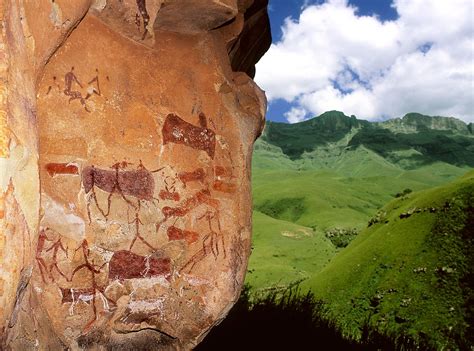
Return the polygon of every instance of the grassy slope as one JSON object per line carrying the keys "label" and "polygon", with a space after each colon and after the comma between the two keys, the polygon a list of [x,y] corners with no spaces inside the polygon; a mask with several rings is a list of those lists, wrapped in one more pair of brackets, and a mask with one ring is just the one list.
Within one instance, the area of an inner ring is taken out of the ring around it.
{"label": "grassy slope", "polygon": [[[312,288],[318,296],[331,300],[331,314],[347,334],[357,336],[361,325],[372,315],[370,322],[384,333],[396,335],[417,335],[418,340],[425,332],[440,347],[448,340],[446,328],[451,327],[459,331],[460,309],[459,291],[436,298],[437,289],[426,290],[428,284],[439,280],[432,271],[413,276],[413,270],[440,259],[439,252],[427,247],[427,236],[436,218],[433,214],[422,213],[403,221],[396,220],[399,213],[423,202],[439,201],[459,185],[451,185],[437,194],[436,190],[410,195],[408,199],[394,199],[393,195],[407,188],[417,191],[448,183],[466,172],[469,168],[442,162],[464,157],[462,143],[445,143],[449,148],[433,158],[421,154],[442,142],[439,136],[445,132],[433,132],[410,136],[410,141],[416,147],[392,145],[385,151],[386,135],[376,140],[371,133],[360,133],[361,124],[349,129],[355,121],[336,116],[336,124],[329,120],[317,119],[297,126],[273,125],[273,132],[256,142],[253,165],[254,223],[254,250],[250,261],[247,281],[254,290],[276,285],[284,285],[308,277],[303,284],[306,289]],[[325,229],[335,227],[348,227],[365,228],[368,221],[381,206],[393,200],[388,207],[393,218],[386,226],[369,228],[347,248],[339,251],[322,235]],[[301,236],[297,239],[283,236],[284,232],[312,232],[314,236]],[[366,144],[348,148],[348,142],[356,135]],[[332,122],[323,128],[330,132],[321,134],[319,123]],[[472,135],[467,147],[472,152]],[[400,124],[401,130],[412,127]],[[457,306],[452,306],[452,301],[457,299]]]}
{"label": "grassy slope", "polygon": [[[437,168],[432,165],[427,167],[413,171],[406,171],[398,170],[388,175],[381,175],[369,177],[347,177],[329,170],[323,171],[312,170],[306,171],[266,169],[255,168],[253,175],[254,208],[274,218],[291,222],[308,227],[317,227],[321,229],[332,227],[364,227],[370,217],[396,194],[406,188],[410,188],[415,191],[422,190],[445,182],[463,174],[466,170],[458,168],[446,169],[442,167],[452,167],[443,165]],[[366,172],[371,175],[377,172]]]}
{"label": "grassy slope", "polygon": [[[419,339],[424,337],[436,348],[448,347],[462,336],[465,330],[464,319],[463,292],[459,286],[461,277],[465,272],[467,263],[463,261],[463,250],[467,244],[461,241],[459,235],[466,213],[455,209],[464,197],[474,197],[474,172],[471,172],[462,179],[444,186],[413,194],[404,199],[397,199],[389,203],[385,208],[389,222],[375,225],[365,230],[345,249],[340,252],[322,271],[303,283],[303,288],[311,289],[318,297],[330,302],[330,315],[343,329],[347,334],[358,337],[360,332],[359,327],[369,318],[372,325],[385,333],[395,335],[405,334]],[[413,208],[437,207],[442,208],[446,201],[454,204],[451,211],[432,213],[427,212],[417,213],[406,219],[399,219],[399,214]],[[454,270],[448,273],[440,271],[444,268]],[[421,268],[426,268],[426,272],[415,272]],[[470,235],[472,245],[472,227]]]}
{"label": "grassy slope", "polygon": [[[386,162],[370,151],[363,149],[337,164],[337,170],[333,169],[320,170],[314,169],[298,170],[299,165],[285,156],[273,146],[261,143],[254,155],[253,167],[254,223],[254,251],[249,264],[249,272],[247,280],[256,290],[274,285],[289,283],[304,277],[313,277],[323,266],[319,262],[326,262],[338,252],[329,241],[316,245],[306,245],[306,240],[310,241],[315,239],[304,239],[301,246],[283,245],[293,240],[281,236],[282,231],[308,230],[315,229],[314,234],[322,243],[324,230],[333,227],[362,229],[378,209],[392,199],[394,195],[407,187],[417,191],[444,183],[464,173],[464,169],[441,163],[434,163],[416,170],[406,171],[392,166],[382,167]],[[272,252],[278,244],[284,252],[278,258]],[[301,250],[305,250],[305,260],[301,260]],[[312,260],[315,264],[306,264]],[[378,176],[365,176],[371,174]]]}
{"label": "grassy slope", "polygon": [[323,268],[335,254],[335,249],[331,242],[321,233],[315,233],[312,229],[269,217],[255,210],[253,217],[254,230],[253,235],[253,248],[246,282],[255,287],[275,287],[279,285],[287,286],[297,281],[308,278]]}

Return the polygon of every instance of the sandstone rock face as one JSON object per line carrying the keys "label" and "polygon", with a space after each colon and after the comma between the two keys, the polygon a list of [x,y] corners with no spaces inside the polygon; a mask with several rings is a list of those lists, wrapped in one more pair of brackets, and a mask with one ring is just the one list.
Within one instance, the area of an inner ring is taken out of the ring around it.
{"label": "sandstone rock face", "polygon": [[[250,251],[251,219],[250,164],[253,143],[263,128],[266,98],[248,75],[270,43],[265,2],[246,0],[121,0],[35,1],[3,0],[0,9],[3,22],[0,57],[0,349],[23,350],[172,350],[191,349],[224,317],[240,293]],[[259,12],[260,27],[248,22]],[[255,45],[249,45],[254,38],[263,38]]]}

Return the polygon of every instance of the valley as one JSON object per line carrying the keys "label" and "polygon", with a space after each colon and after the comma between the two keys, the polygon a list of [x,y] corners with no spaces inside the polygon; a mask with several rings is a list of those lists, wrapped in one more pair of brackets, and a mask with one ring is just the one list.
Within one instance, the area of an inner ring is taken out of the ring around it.
{"label": "valley", "polygon": [[367,323],[383,335],[403,335],[419,342],[426,341],[435,348],[460,347],[457,342],[466,338],[466,320],[471,317],[464,306],[468,297],[460,282],[469,275],[468,263],[472,258],[473,227],[466,225],[473,220],[474,168],[474,136],[471,126],[453,118],[433,117],[410,114],[401,119],[375,123],[363,121],[332,111],[308,121],[292,125],[270,122],[255,146],[253,165],[254,226],[253,249],[245,281],[255,295],[282,290],[298,284],[303,292],[309,291],[327,304],[327,315],[348,338],[361,338],[361,325]]}

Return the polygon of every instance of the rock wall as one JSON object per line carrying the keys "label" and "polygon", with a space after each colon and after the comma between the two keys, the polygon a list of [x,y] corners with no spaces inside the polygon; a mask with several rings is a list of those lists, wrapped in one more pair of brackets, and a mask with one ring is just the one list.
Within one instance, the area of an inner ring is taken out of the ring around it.
{"label": "rock wall", "polygon": [[253,0],[3,0],[0,4],[2,20],[0,54],[0,349],[13,350],[126,350],[191,349],[224,317],[240,293],[250,252],[251,220],[250,165],[253,143],[263,128],[266,103],[264,94],[251,79],[255,64],[271,43],[267,13],[267,1]]}

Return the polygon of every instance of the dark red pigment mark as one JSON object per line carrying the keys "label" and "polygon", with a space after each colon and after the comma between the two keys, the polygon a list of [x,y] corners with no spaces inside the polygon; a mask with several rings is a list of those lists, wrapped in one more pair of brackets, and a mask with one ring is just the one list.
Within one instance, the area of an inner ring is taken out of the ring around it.
{"label": "dark red pigment mark", "polygon": [[175,114],[169,114],[166,118],[162,131],[163,137],[163,144],[165,145],[169,143],[181,144],[195,149],[205,151],[213,160],[215,153],[216,139],[215,132],[207,128],[207,124],[203,122],[206,120],[204,114],[200,114],[200,122],[201,126],[196,126],[185,121]]}
{"label": "dark red pigment mark", "polygon": [[168,180],[171,178],[168,176],[164,178],[165,188],[165,189],[160,191],[159,196],[162,200],[167,200],[178,201],[180,200],[180,196],[178,192],[176,192],[176,186],[175,188],[176,179]]}
{"label": "dark red pigment mark", "polygon": [[220,204],[218,200],[212,199],[208,190],[201,190],[189,198],[185,200],[176,207],[172,207],[166,206],[162,208],[162,212],[164,216],[162,220],[156,224],[156,232],[158,232],[162,224],[170,218],[175,217],[182,217],[200,205],[205,204],[209,206],[214,208],[218,213]]}
{"label": "dark red pigment mark", "polygon": [[217,177],[222,177],[231,178],[233,177],[232,173],[232,169],[231,167],[215,166],[214,170],[216,178]]}
{"label": "dark red pigment mark", "polygon": [[213,184],[213,189],[217,191],[226,193],[231,194],[235,193],[237,191],[237,187],[236,184],[232,183],[224,182],[219,180],[215,180]]}
{"label": "dark red pigment mark", "polygon": [[214,173],[215,179],[213,183],[213,189],[220,192],[231,194],[235,193],[237,190],[237,185],[228,181],[224,181],[223,178],[229,180],[235,178],[233,175],[233,171],[231,167],[215,166]]}
{"label": "dark red pigment mark", "polygon": [[[146,0],[138,0],[136,1],[139,12],[143,19],[144,28],[144,32],[142,38],[143,41],[145,39],[147,34],[148,34],[148,26],[150,18],[146,8]],[[136,19],[136,24],[137,22],[137,17]]]}
{"label": "dark red pigment mark", "polygon": [[209,228],[209,233],[205,235],[202,242],[203,244],[202,248],[193,255],[183,266],[180,270],[181,272],[189,268],[188,272],[191,272],[196,264],[208,256],[211,252],[215,259],[220,255],[219,243],[221,244],[224,258],[227,256],[225,245],[224,237],[221,228],[219,219],[217,218],[218,231],[215,231],[212,226],[212,220],[216,217],[216,213],[210,212],[212,211],[207,211],[204,215],[197,219],[199,220],[204,219],[207,221]]}
{"label": "dark red pigment mark", "polygon": [[170,258],[158,258],[151,256],[140,256],[130,251],[122,250],[114,253],[109,263],[109,280],[121,280],[139,278],[148,278],[162,276],[168,279],[171,275],[171,262]]}
{"label": "dark red pigment mark", "polygon": [[[53,273],[53,268],[62,276],[67,280],[69,279],[61,270],[58,265],[58,253],[60,249],[67,257],[68,255],[67,251],[64,247],[60,239],[58,239],[49,249],[45,249],[46,244],[49,240],[46,234],[45,229],[41,229],[39,234],[35,258],[37,262],[43,282],[47,283],[45,276],[45,273],[47,273],[51,281],[56,282]],[[42,256],[42,252],[49,252],[53,251],[52,259],[52,263],[48,266],[45,260]]]}
{"label": "dark red pigment mark", "polygon": [[189,244],[191,244],[195,242],[199,239],[199,233],[193,231],[185,230],[178,228],[174,226],[168,227],[167,234],[169,241],[184,240]]}
{"label": "dark red pigment mark", "polygon": [[[99,81],[99,76],[98,69],[96,69],[96,76],[89,81],[86,95],[87,96],[83,97],[82,92],[78,90],[74,90],[74,84],[77,84],[83,90],[83,86],[77,77],[74,72],[74,65],[69,72],[65,74],[64,78],[65,84],[64,94],[69,97],[69,103],[74,100],[79,100],[81,104],[87,112],[91,112],[88,108],[86,102],[93,94],[101,96],[100,86]],[[48,93],[49,93],[51,89],[48,89]]]}
{"label": "dark red pigment mark", "polygon": [[42,251],[43,252],[46,242],[47,241],[49,241],[44,229],[41,229],[39,234],[36,251],[36,255],[35,258],[37,262],[43,282],[46,283],[46,280],[44,274],[45,272],[50,274],[49,275],[51,280],[54,281],[54,279],[48,269],[47,265],[45,261],[41,256]]}
{"label": "dark red pigment mark", "polygon": [[77,175],[79,174],[79,170],[77,165],[70,163],[47,163],[45,167],[48,173],[52,178],[56,175]]}
{"label": "dark red pigment mark", "polygon": [[[114,301],[108,298],[105,294],[104,288],[99,286],[96,281],[96,275],[100,274],[106,263],[105,263],[100,266],[91,263],[89,259],[90,251],[87,240],[84,239],[79,247],[75,249],[74,254],[81,249],[82,251],[84,263],[76,267],[73,271],[69,280],[72,281],[76,273],[83,269],[85,269],[90,272],[91,276],[91,280],[92,286],[82,290],[88,292],[92,307],[94,316],[86,325],[83,331],[87,331],[93,324],[97,319],[97,309],[95,304],[97,292],[100,292],[106,299],[108,301],[114,305],[116,305]],[[72,297],[76,296],[72,292]],[[64,294],[63,296],[63,302],[64,300]],[[77,296],[80,298],[80,295]]]}
{"label": "dark red pigment mark", "polygon": [[173,192],[165,190],[161,190],[159,194],[160,199],[165,200],[179,201],[180,200],[180,196],[178,192]]}
{"label": "dark red pigment mark", "polygon": [[184,187],[185,189],[186,187],[188,182],[200,182],[202,185],[205,180],[206,176],[206,175],[205,171],[201,168],[199,168],[194,171],[188,172],[180,172],[178,175],[178,179],[183,183]]}
{"label": "dark red pigment mark", "polygon": [[[113,170],[106,170],[90,166],[84,168],[82,172],[82,181],[86,195],[90,193],[94,201],[97,208],[106,219],[110,213],[111,202],[113,193],[119,195],[124,199],[126,203],[137,209],[139,208],[127,198],[126,195],[134,197],[139,200],[152,201],[155,185],[152,173],[145,168],[141,163],[136,170],[122,170],[129,165],[125,162],[112,165]],[[95,187],[109,193],[107,201],[107,209],[105,212],[99,205],[95,191]],[[90,212],[90,205],[88,201],[88,209],[89,221],[91,221]]]}

